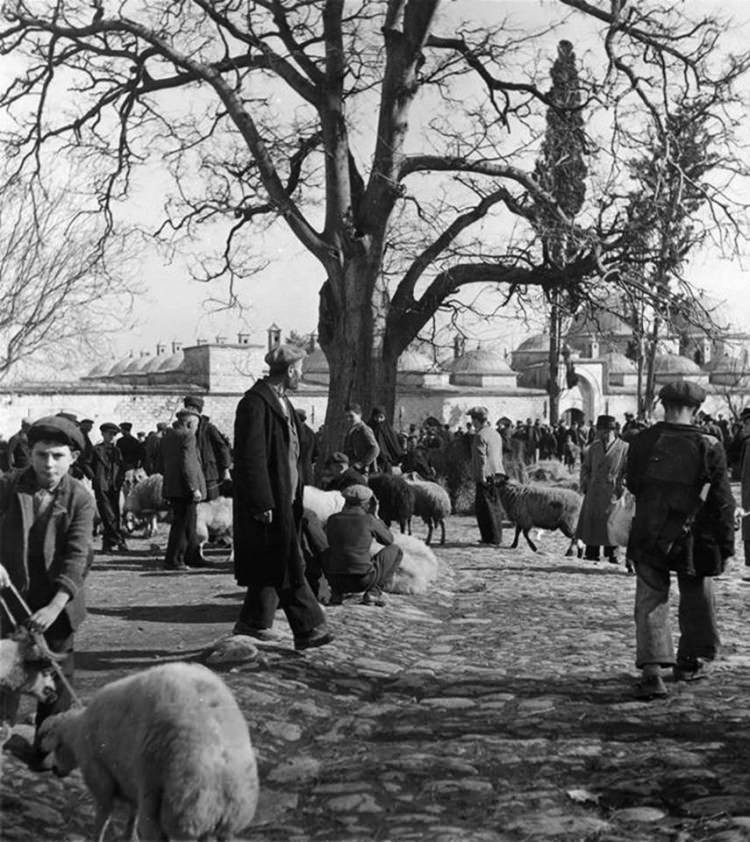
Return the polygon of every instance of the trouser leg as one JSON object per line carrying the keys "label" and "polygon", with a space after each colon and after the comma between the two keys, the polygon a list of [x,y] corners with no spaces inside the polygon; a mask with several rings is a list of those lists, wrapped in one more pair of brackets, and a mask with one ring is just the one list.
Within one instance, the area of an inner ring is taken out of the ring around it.
{"label": "trouser leg", "polygon": [[744,548],[744,552],[745,566],[750,566],[750,541],[744,541],[743,544]]}
{"label": "trouser leg", "polygon": [[697,658],[713,660],[719,652],[720,640],[716,617],[713,583],[711,577],[694,577],[678,575],[678,581],[680,596],[678,613],[680,632],[677,659],[692,659]]}
{"label": "trouser leg", "polygon": [[184,498],[171,498],[172,518],[165,557],[165,566],[173,567],[185,564],[187,543],[189,512],[189,501]]}
{"label": "trouser leg", "polygon": [[587,543],[585,550],[584,559],[594,561],[599,561],[600,557],[600,545],[588,545]]}
{"label": "trouser leg", "polygon": [[371,587],[385,589],[392,581],[393,577],[401,562],[403,557],[403,553],[402,548],[394,544],[385,547],[374,556],[372,560],[375,571],[375,579]]}
{"label": "trouser leg", "polygon": [[239,622],[256,629],[268,629],[272,627],[279,600],[276,588],[269,586],[249,586],[240,612]]}
{"label": "trouser leg", "polygon": [[640,561],[636,566],[635,622],[636,632],[636,667],[641,668],[647,665],[656,665],[669,666],[674,664],[674,649],[669,624],[669,598],[670,576],[668,569],[653,566]]}
{"label": "trouser leg", "polygon": [[114,547],[119,541],[117,517],[112,507],[110,497],[108,493],[96,490],[95,495],[96,502],[100,517],[102,526],[102,537],[103,547],[108,548]]}
{"label": "trouser leg", "polygon": [[278,603],[284,612],[290,627],[295,637],[307,634],[317,627],[325,623],[325,615],[306,579],[297,585],[289,588],[278,590]]}
{"label": "trouser leg", "polygon": [[476,483],[475,512],[482,542],[499,544],[502,539],[502,507],[499,501],[496,487],[492,484]]}

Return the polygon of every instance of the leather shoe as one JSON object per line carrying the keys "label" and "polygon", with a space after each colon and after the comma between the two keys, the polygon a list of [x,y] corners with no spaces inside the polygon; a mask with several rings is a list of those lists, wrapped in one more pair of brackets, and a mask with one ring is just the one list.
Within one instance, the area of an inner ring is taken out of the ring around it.
{"label": "leather shoe", "polygon": [[675,681],[694,681],[707,678],[707,669],[706,662],[700,658],[678,658],[673,668],[673,677]]}
{"label": "leather shoe", "polygon": [[233,629],[233,635],[239,635],[248,636],[257,640],[265,642],[278,642],[282,636],[270,628],[253,627],[241,621],[237,621]]}
{"label": "leather shoe", "polygon": [[326,625],[320,625],[307,634],[295,636],[294,641],[295,650],[299,651],[328,644],[334,639],[332,634],[328,629]]}
{"label": "leather shoe", "polygon": [[668,695],[668,691],[660,675],[655,675],[643,676],[640,681],[636,684],[635,693],[636,698],[643,701],[648,701],[659,698],[663,698]]}

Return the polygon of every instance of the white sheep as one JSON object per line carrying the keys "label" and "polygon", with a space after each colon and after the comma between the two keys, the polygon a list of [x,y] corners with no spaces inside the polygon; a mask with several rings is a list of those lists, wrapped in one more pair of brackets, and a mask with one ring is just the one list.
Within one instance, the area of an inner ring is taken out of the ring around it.
{"label": "white sheep", "polygon": [[338,490],[325,491],[315,487],[306,485],[303,490],[303,507],[317,516],[323,527],[331,515],[340,512],[344,506],[344,499],[342,494]]}
{"label": "white sheep", "polygon": [[445,544],[445,518],[451,514],[451,502],[447,491],[438,483],[421,479],[412,472],[401,475],[414,491],[414,515],[421,517],[428,528],[428,533],[425,542],[429,546],[434,528],[440,525],[441,533],[440,545]]}
{"label": "white sheep", "polygon": [[497,480],[497,487],[502,504],[508,517],[516,526],[515,536],[511,548],[517,548],[520,532],[524,535],[531,549],[537,552],[537,548],[528,535],[529,531],[533,526],[552,531],[560,529],[566,537],[572,539],[565,555],[573,555],[573,549],[576,544],[575,535],[583,497],[575,491],[564,488],[535,485],[523,485],[506,478]]}
{"label": "white sheep", "polygon": [[127,802],[131,812],[128,830],[131,836],[136,825],[141,842],[172,840],[230,840],[250,824],[256,809],[259,788],[255,756],[245,719],[230,691],[219,677],[202,665],[169,662],[102,686],[85,709],[74,709],[47,719],[40,728],[41,749],[53,755],[53,767],[58,776],[66,776],[78,765],[96,803],[95,833],[97,842],[103,841],[116,799]]}
{"label": "white sheep", "polygon": [[125,499],[123,510],[125,524],[129,532],[141,524],[145,526],[145,537],[152,537],[156,532],[158,519],[165,517],[168,507],[168,503],[162,496],[163,478],[161,474],[153,474],[142,479],[136,484],[131,487]]}
{"label": "white sheep", "polygon": [[[419,539],[413,536],[396,533],[394,537],[394,543],[402,548],[403,554],[402,560],[396,571],[393,582],[386,587],[389,592],[404,594],[423,594],[427,592],[430,585],[436,579],[439,569],[438,561],[433,551]],[[373,549],[380,550],[382,546],[378,545]]]}
{"label": "white sheep", "polygon": [[196,534],[200,544],[200,556],[204,561],[203,549],[204,545],[209,539],[213,541],[224,540],[231,543],[233,536],[233,502],[231,498],[225,497],[219,497],[213,500],[200,502],[197,506],[196,519]]}

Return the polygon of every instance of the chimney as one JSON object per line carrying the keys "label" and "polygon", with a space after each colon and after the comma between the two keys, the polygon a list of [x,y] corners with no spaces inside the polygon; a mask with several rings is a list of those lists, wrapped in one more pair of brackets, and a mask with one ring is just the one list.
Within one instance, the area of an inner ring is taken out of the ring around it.
{"label": "chimney", "polygon": [[456,334],[454,338],[453,347],[453,353],[454,359],[457,359],[465,354],[465,343],[466,341],[464,336],[460,334]]}
{"label": "chimney", "polygon": [[249,334],[240,332],[237,336],[237,340],[238,344],[243,345],[249,345]]}
{"label": "chimney", "polygon": [[162,356],[166,355],[167,347],[166,343],[158,343],[156,346],[156,356]]}
{"label": "chimney", "polygon": [[197,338],[196,341],[196,345],[199,346],[207,345],[208,341],[204,338]]}
{"label": "chimney", "polygon": [[226,344],[227,338],[226,336],[218,335],[217,335],[215,339],[216,344],[221,345],[222,345]]}
{"label": "chimney", "polygon": [[182,350],[182,342],[178,341],[172,341],[171,345],[173,354],[177,353]]}
{"label": "chimney", "polygon": [[141,350],[140,353],[140,357],[142,358],[151,356],[151,355],[150,351],[146,350]]}
{"label": "chimney", "polygon": [[268,337],[268,351],[270,352],[281,344],[281,328],[274,323],[267,329]]}

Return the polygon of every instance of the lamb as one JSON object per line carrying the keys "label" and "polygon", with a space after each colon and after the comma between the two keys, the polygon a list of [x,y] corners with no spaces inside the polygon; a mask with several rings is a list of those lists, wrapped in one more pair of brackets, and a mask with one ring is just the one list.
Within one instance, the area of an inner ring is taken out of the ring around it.
{"label": "lamb", "polygon": [[[403,558],[395,574],[393,582],[385,589],[391,592],[402,594],[422,594],[426,593],[430,584],[436,579],[439,568],[438,561],[433,551],[419,539],[408,535],[396,534],[393,541],[402,548]],[[378,544],[374,549],[378,550],[382,547]]]}
{"label": "lamb", "polygon": [[401,533],[410,532],[410,522],[414,512],[414,492],[411,486],[400,475],[384,474],[371,474],[367,482],[378,502],[378,515],[388,527],[393,520],[399,524]]}
{"label": "lamb", "polygon": [[9,637],[0,639],[0,693],[16,696],[22,694],[30,695],[47,704],[55,700],[56,690],[52,667],[52,662],[63,658],[50,652],[46,646],[40,647],[25,628],[21,628]]}
{"label": "lamb", "polygon": [[115,801],[123,800],[130,806],[129,834],[136,824],[141,842],[161,840],[232,840],[251,823],[256,810],[259,788],[256,761],[246,721],[229,689],[220,678],[204,666],[179,662],[159,665],[103,686],[85,709],[75,709],[50,717],[40,728],[41,749],[52,756],[53,770],[62,778],[79,765],[96,804],[95,833],[97,842],[103,842]]}
{"label": "lamb", "polygon": [[200,558],[205,561],[202,548],[209,539],[213,541],[224,540],[231,543],[233,536],[233,503],[231,498],[225,497],[219,497],[213,500],[198,503],[196,517],[196,532],[200,545]]}
{"label": "lamb", "polygon": [[583,498],[575,491],[563,488],[551,488],[538,485],[522,485],[506,478],[497,480],[497,486],[501,502],[509,518],[516,526],[515,536],[511,548],[517,548],[520,534],[522,531],[530,548],[536,552],[537,548],[530,538],[528,532],[534,526],[552,531],[559,529],[572,541],[566,552],[566,557],[572,555],[576,540],[575,534]]}
{"label": "lamb", "polygon": [[303,493],[303,505],[304,509],[313,512],[324,526],[331,515],[337,513],[343,509],[344,503],[344,499],[341,493],[335,490],[329,491],[322,490],[313,486],[304,486]]}
{"label": "lamb", "polygon": [[421,517],[428,528],[428,533],[425,542],[428,546],[431,540],[434,527],[440,526],[441,532],[440,544],[445,545],[445,519],[451,512],[451,502],[448,493],[442,486],[434,482],[420,479],[413,473],[407,473],[402,476],[412,489],[414,493],[414,515]]}
{"label": "lamb", "polygon": [[123,510],[126,527],[130,533],[139,525],[145,523],[145,537],[151,537],[156,533],[158,520],[166,515],[168,505],[162,496],[163,478],[161,474],[152,474],[132,486],[125,499],[125,504]]}

